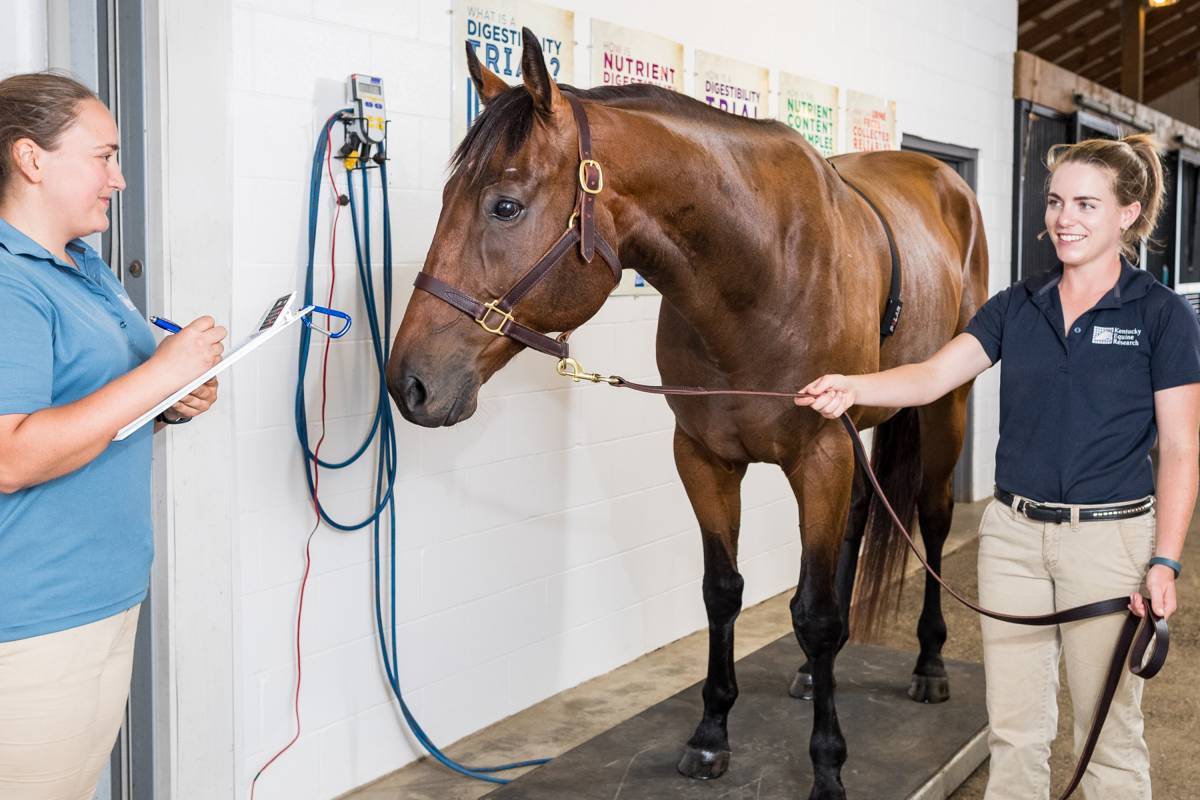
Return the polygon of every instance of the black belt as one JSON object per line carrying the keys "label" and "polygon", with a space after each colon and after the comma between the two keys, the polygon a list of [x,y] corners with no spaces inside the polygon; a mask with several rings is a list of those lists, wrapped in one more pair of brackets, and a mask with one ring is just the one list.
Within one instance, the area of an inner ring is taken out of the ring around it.
{"label": "black belt", "polygon": [[[1071,521],[1071,508],[1054,505],[1048,505],[1025,499],[1016,500],[1013,494],[997,488],[994,493],[994,497],[1003,504],[1034,521],[1061,524]],[[1155,498],[1152,495],[1139,503],[1079,509],[1078,521],[1115,520],[1134,518],[1148,513],[1155,506]]]}

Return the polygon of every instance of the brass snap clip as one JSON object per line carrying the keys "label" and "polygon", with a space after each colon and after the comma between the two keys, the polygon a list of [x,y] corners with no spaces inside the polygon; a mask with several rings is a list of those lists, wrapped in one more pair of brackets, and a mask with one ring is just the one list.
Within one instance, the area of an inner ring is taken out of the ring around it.
{"label": "brass snap clip", "polygon": [[556,369],[557,374],[570,379],[575,382],[586,381],[594,383],[607,383],[614,386],[617,382],[614,378],[584,371],[583,367],[575,358],[569,358],[559,359]]}

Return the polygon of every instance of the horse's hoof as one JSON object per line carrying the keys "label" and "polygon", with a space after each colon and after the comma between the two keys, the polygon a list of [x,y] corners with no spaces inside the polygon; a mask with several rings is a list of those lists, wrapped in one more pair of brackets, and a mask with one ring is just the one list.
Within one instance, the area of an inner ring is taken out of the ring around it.
{"label": "horse's hoof", "polygon": [[795,699],[809,700],[813,699],[813,680],[810,674],[802,671],[798,671],[793,678],[789,690],[789,695]]}
{"label": "horse's hoof", "polygon": [[823,781],[816,781],[814,784],[809,796],[809,800],[846,800],[846,794],[844,788],[838,779]]}
{"label": "horse's hoof", "polygon": [[917,702],[933,704],[944,702],[950,698],[949,678],[944,676],[938,677],[924,676],[913,674],[907,696]]}
{"label": "horse's hoof", "polygon": [[685,749],[684,753],[677,766],[679,773],[689,778],[701,780],[709,780],[718,778],[726,772],[729,766],[731,751],[727,750],[712,751],[698,748],[688,745]]}

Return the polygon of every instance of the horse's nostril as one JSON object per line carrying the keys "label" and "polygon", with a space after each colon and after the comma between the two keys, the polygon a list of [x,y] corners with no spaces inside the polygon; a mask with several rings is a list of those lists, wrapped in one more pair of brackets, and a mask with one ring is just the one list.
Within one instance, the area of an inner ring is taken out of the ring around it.
{"label": "horse's nostril", "polygon": [[421,407],[424,403],[427,397],[426,388],[419,378],[411,374],[403,378],[402,387],[403,395],[407,409],[414,410]]}

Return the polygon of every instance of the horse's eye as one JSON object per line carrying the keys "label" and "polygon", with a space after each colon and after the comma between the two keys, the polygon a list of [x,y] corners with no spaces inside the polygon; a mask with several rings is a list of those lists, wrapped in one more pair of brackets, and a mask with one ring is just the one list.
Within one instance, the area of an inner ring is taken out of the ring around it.
{"label": "horse's eye", "polygon": [[500,198],[495,203],[492,209],[491,215],[501,220],[509,221],[514,219],[525,209],[522,205],[516,201],[509,198]]}

